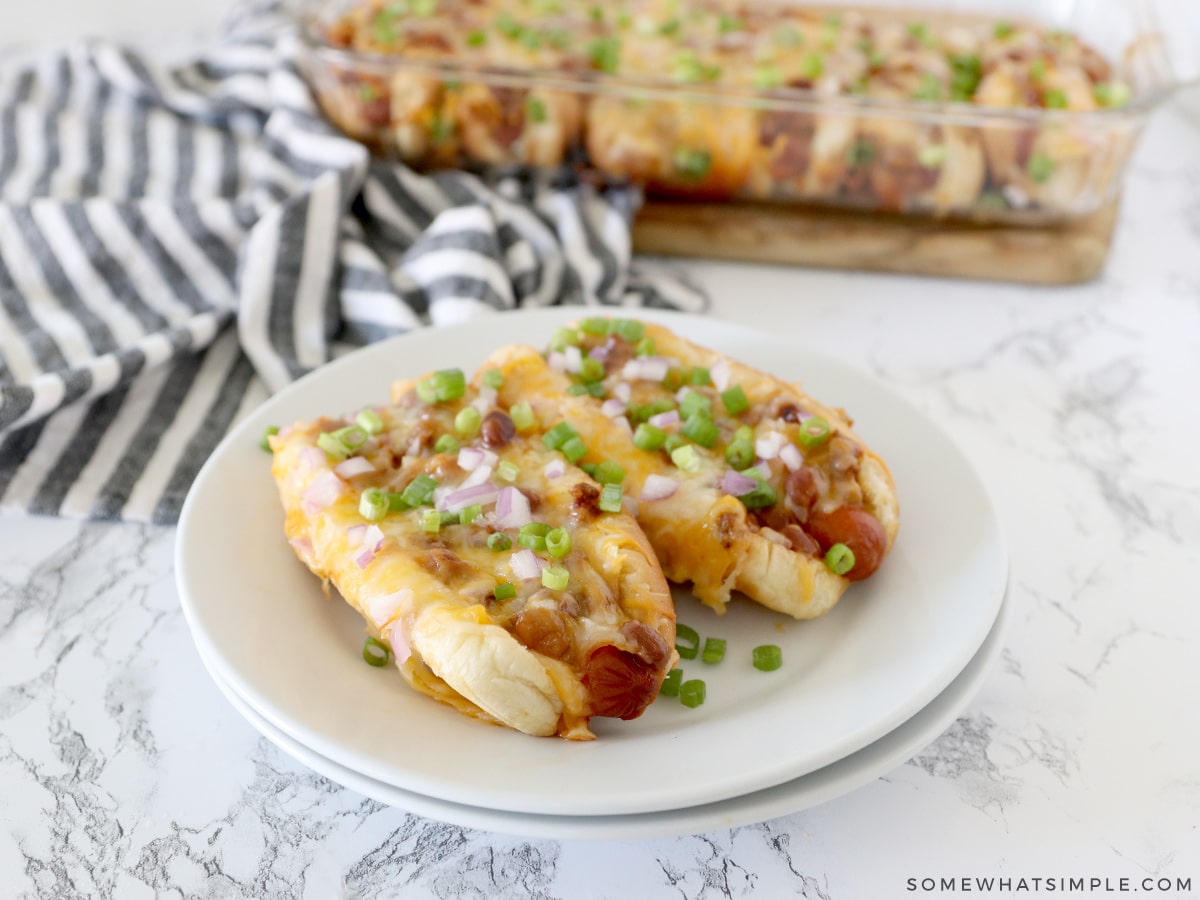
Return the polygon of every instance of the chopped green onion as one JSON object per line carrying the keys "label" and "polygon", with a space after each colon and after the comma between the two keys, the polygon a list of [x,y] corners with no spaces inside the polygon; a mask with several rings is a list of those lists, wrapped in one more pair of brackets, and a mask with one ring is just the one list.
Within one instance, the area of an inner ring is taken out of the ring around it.
{"label": "chopped green onion", "polygon": [[931,73],[925,73],[922,77],[919,86],[913,94],[913,99],[931,101],[937,101],[941,99],[942,93],[942,86],[938,77]]}
{"label": "chopped green onion", "polygon": [[602,484],[619,484],[623,482],[626,473],[622,466],[618,463],[612,460],[606,460],[597,465],[593,477]]}
{"label": "chopped green onion", "polygon": [[802,46],[804,42],[804,35],[800,30],[791,25],[784,25],[775,29],[772,35],[774,43],[781,47],[788,48],[794,48]]}
{"label": "chopped green onion", "polygon": [[466,381],[464,373],[459,369],[448,369],[439,371],[418,382],[417,393],[421,400],[429,404],[445,402],[463,397],[465,393]]}
{"label": "chopped green onion", "polygon": [[677,668],[670,671],[664,679],[660,687],[659,694],[664,696],[675,697],[679,695],[683,672]]}
{"label": "chopped green onion", "polygon": [[494,552],[500,552],[509,550],[512,546],[512,540],[508,535],[501,532],[496,532],[489,536],[487,542],[488,549]]}
{"label": "chopped green onion", "polygon": [[536,421],[531,404],[527,401],[520,401],[509,408],[509,415],[518,431],[524,431],[534,426]]}
{"label": "chopped green onion", "polygon": [[1055,162],[1049,157],[1042,154],[1033,154],[1029,159],[1027,167],[1030,176],[1036,183],[1043,183],[1052,175],[1055,169]]}
{"label": "chopped green onion", "polygon": [[331,434],[351,452],[357,450],[365,444],[370,436],[361,428],[356,425],[352,425],[339,429]]}
{"label": "chopped green onion", "polygon": [[721,13],[718,18],[718,30],[720,34],[725,34],[743,31],[746,28],[744,20],[739,17],[731,15],[727,13]]}
{"label": "chopped green onion", "polygon": [[873,141],[866,139],[858,139],[851,143],[846,152],[846,162],[852,167],[861,167],[870,165],[875,155],[875,147]]}
{"label": "chopped green onion", "polygon": [[1043,96],[1043,101],[1046,108],[1063,109],[1067,108],[1068,104],[1068,100],[1066,92],[1060,89],[1050,89],[1045,92]]}
{"label": "chopped green onion", "polygon": [[589,356],[584,356],[581,361],[579,376],[582,381],[588,383],[600,381],[605,377],[605,367],[602,362]]}
{"label": "chopped green onion", "polygon": [[906,27],[908,34],[922,43],[927,44],[930,40],[930,35],[928,25],[923,22],[910,22]]}
{"label": "chopped green onion", "polygon": [[762,508],[773,505],[778,499],[777,492],[765,480],[760,472],[755,468],[749,468],[740,473],[749,476],[758,482],[757,487],[743,495],[739,495],[738,499],[749,509]]}
{"label": "chopped green onion", "polygon": [[701,458],[695,448],[689,445],[684,445],[672,450],[670,454],[673,463],[680,469],[686,472],[693,473],[699,470],[701,463]]}
{"label": "chopped green onion", "polygon": [[605,391],[601,382],[594,382],[589,384],[577,383],[573,383],[568,386],[567,391],[568,395],[573,396],[578,396],[589,395],[594,397],[601,398],[605,396]]}
{"label": "chopped green onion", "polygon": [[690,380],[693,385],[701,386],[711,384],[711,374],[709,369],[704,367],[696,366],[691,369],[690,376]]}
{"label": "chopped green onion", "polygon": [[561,558],[567,555],[571,548],[572,544],[570,535],[564,528],[554,528],[545,535],[545,548],[553,558]]}
{"label": "chopped green onion", "polygon": [[466,42],[468,46],[477,47],[484,45],[487,39],[486,33],[482,31],[477,30],[469,33],[466,38]]}
{"label": "chopped green onion", "polygon": [[593,66],[600,71],[611,74],[618,70],[620,59],[620,39],[614,36],[595,39],[588,43],[586,50],[588,56]]}
{"label": "chopped green onion", "polygon": [[655,355],[656,349],[655,341],[651,338],[644,338],[637,342],[635,350],[636,356],[651,356]]}
{"label": "chopped green onion", "polygon": [[805,80],[812,81],[818,81],[822,76],[824,68],[824,60],[822,54],[814,51],[806,52],[802,59],[801,66],[801,75]]}
{"label": "chopped green onion", "polygon": [[435,534],[440,531],[442,524],[442,516],[441,512],[435,509],[427,509],[422,511],[420,522],[422,531],[431,534]]}
{"label": "chopped green onion", "polygon": [[942,167],[946,160],[948,155],[948,147],[944,144],[932,144],[921,148],[918,154],[918,162],[923,168],[930,169],[937,169]]}
{"label": "chopped green onion", "polygon": [[737,428],[734,435],[734,440],[753,443],[755,439],[755,431],[753,427],[746,425],[742,425]]}
{"label": "chopped green onion", "polygon": [[635,343],[642,339],[644,332],[644,324],[638,321],[629,319],[616,319],[611,328],[611,333],[631,343]]}
{"label": "chopped green onion", "polygon": [[700,641],[699,633],[689,626],[677,622],[676,627],[676,649],[682,659],[695,659],[699,653]]}
{"label": "chopped green onion", "polygon": [[460,524],[468,525],[483,515],[483,509],[481,504],[473,504],[461,510],[458,514],[458,520]]}
{"label": "chopped green onion", "polygon": [[517,543],[521,546],[539,552],[547,549],[547,536],[551,529],[549,525],[542,523],[532,522],[521,527],[518,534]]}
{"label": "chopped green onion", "polygon": [[696,708],[704,703],[706,696],[706,686],[704,681],[700,679],[692,679],[681,684],[680,689],[680,702],[685,706],[692,708]]}
{"label": "chopped green onion", "polygon": [[343,459],[350,455],[351,450],[347,447],[332,433],[323,433],[317,436],[317,446],[329,456],[335,459]]}
{"label": "chopped green onion", "polygon": [[404,499],[402,493],[398,492],[388,492],[387,496],[389,505],[389,512],[398,512],[405,511],[411,508]]}
{"label": "chopped green onion", "polygon": [[363,646],[362,655],[365,662],[374,667],[383,667],[388,663],[391,653],[387,645],[373,637],[367,637]]}
{"label": "chopped green onion", "polygon": [[438,485],[437,481],[427,474],[421,473],[405,488],[401,495],[401,501],[409,508],[415,508],[426,504],[431,501],[434,491]]}
{"label": "chopped green onion", "polygon": [[638,421],[644,421],[657,414],[669,411],[675,408],[675,404],[670,400],[662,398],[645,405],[636,405],[628,407],[627,411],[630,417]]}
{"label": "chopped green onion", "polygon": [[547,119],[547,109],[544,101],[535,97],[529,97],[526,102],[526,109],[528,117],[533,123],[544,123]]}
{"label": "chopped green onion", "polygon": [[1097,84],[1093,90],[1094,98],[1099,105],[1106,108],[1117,108],[1128,104],[1132,96],[1130,89],[1126,84],[1120,81]]}
{"label": "chopped green onion", "polygon": [[598,465],[594,463],[581,463],[579,466],[582,471],[594,478]]}
{"label": "chopped green onion", "polygon": [[674,167],[679,174],[687,178],[699,180],[707,176],[711,167],[711,154],[706,150],[687,148],[679,148],[674,155]]}
{"label": "chopped green onion", "polygon": [[497,477],[502,481],[509,483],[514,483],[520,474],[520,468],[514,463],[508,460],[503,460],[498,463],[496,470]]}
{"label": "chopped green onion", "polygon": [[562,421],[555,425],[544,434],[542,439],[544,444],[548,449],[555,450],[559,450],[568,440],[578,437],[576,430],[566,421]]}
{"label": "chopped green onion", "polygon": [[569,346],[577,346],[579,343],[579,335],[575,330],[565,327],[560,327],[555,329],[550,342],[550,348],[555,351],[562,352]]}
{"label": "chopped green onion", "polygon": [[262,449],[267,452],[273,452],[269,442],[269,438],[274,435],[278,434],[280,430],[278,426],[267,426],[261,439],[259,444]]}
{"label": "chopped green onion", "polygon": [[557,449],[572,463],[578,462],[587,452],[587,447],[577,435],[570,438]]}
{"label": "chopped green onion", "polygon": [[755,668],[764,671],[773,671],[779,669],[782,664],[782,655],[781,648],[776,645],[761,645],[752,649],[752,661]]}
{"label": "chopped green onion", "polygon": [[449,434],[444,434],[439,437],[434,446],[435,453],[453,453],[457,451],[460,445],[458,440]]}
{"label": "chopped green onion", "polygon": [[565,567],[553,566],[546,566],[541,573],[541,581],[544,587],[553,590],[562,590],[566,589],[569,583],[569,572]]}
{"label": "chopped green onion", "polygon": [[436,10],[438,4],[438,0],[411,0],[413,9],[417,16],[427,17],[432,16]]}
{"label": "chopped green onion", "polygon": [[475,406],[466,406],[456,414],[454,425],[457,432],[464,437],[473,437],[480,429],[482,418],[480,411]]}
{"label": "chopped green onion", "polygon": [[1030,64],[1030,79],[1035,82],[1040,82],[1044,79],[1046,72],[1046,63],[1044,58],[1037,58]]}
{"label": "chopped green onion", "polygon": [[610,332],[612,325],[611,320],[603,317],[593,317],[585,319],[581,324],[580,328],[583,333],[594,336],[607,336]]}
{"label": "chopped green onion", "polygon": [[778,66],[769,64],[760,64],[754,68],[751,79],[752,87],[762,90],[767,90],[781,86],[785,81],[783,73]]}
{"label": "chopped green onion", "polygon": [[712,448],[720,434],[720,430],[708,415],[703,412],[697,412],[688,418],[684,423],[681,429],[681,434],[698,445],[707,448]]}
{"label": "chopped green onion", "polygon": [[603,511],[607,512],[616,513],[622,511],[622,504],[623,490],[622,485],[615,483],[608,483],[603,486],[598,504],[599,508]]}
{"label": "chopped green onion", "polygon": [[498,601],[510,600],[516,596],[516,586],[510,582],[504,582],[496,586],[493,592],[494,597]]}
{"label": "chopped green onion", "polygon": [[735,417],[749,409],[749,404],[743,389],[740,385],[735,385],[721,393],[722,402],[728,414]]}
{"label": "chopped green onion", "polygon": [[448,525],[455,525],[461,523],[460,513],[456,513],[447,511],[440,511],[440,526],[444,527]]}
{"label": "chopped green onion", "polygon": [[494,389],[498,389],[503,386],[504,380],[502,373],[497,369],[489,369],[482,374],[482,383],[486,386]]}
{"label": "chopped green onion", "polygon": [[374,435],[380,433],[384,428],[384,422],[378,413],[370,409],[364,409],[357,414],[356,423],[367,435]]}
{"label": "chopped green onion", "polygon": [[1011,22],[1005,21],[999,21],[995,23],[993,32],[995,37],[1002,40],[1008,38],[1014,33],[1015,27]]}
{"label": "chopped green onion", "polygon": [[719,79],[722,71],[720,66],[707,64],[702,61],[694,50],[686,49],[678,53],[672,61],[671,74],[672,80],[680,82],[691,83],[706,81],[715,81]]}
{"label": "chopped green onion", "polygon": [[753,442],[746,440],[735,440],[728,445],[725,450],[725,458],[733,468],[740,470],[749,466],[754,462],[756,454]]}
{"label": "chopped green onion", "polygon": [[655,451],[662,447],[666,438],[666,432],[662,429],[648,423],[638,424],[633,436],[633,444],[640,449],[647,451]]}
{"label": "chopped green onion", "polygon": [[699,392],[689,388],[684,393],[679,406],[679,413],[682,418],[687,419],[699,412],[711,415],[712,402],[710,398]]}
{"label": "chopped green onion", "polygon": [[380,488],[372,487],[364,490],[360,496],[359,511],[361,516],[369,521],[377,521],[383,519],[389,511],[389,500],[388,493]]}
{"label": "chopped green onion", "polygon": [[673,393],[677,392],[683,385],[686,379],[686,374],[683,369],[673,366],[668,368],[668,372],[662,383],[664,387]]}
{"label": "chopped green onion", "polygon": [[806,449],[813,449],[824,443],[830,435],[831,429],[829,422],[822,417],[814,416],[802,421],[798,433],[799,442]]}
{"label": "chopped green onion", "polygon": [[976,54],[951,56],[951,98],[957,101],[969,101],[973,96],[982,78],[982,65],[980,57]]}
{"label": "chopped green onion", "polygon": [[725,654],[727,643],[725,639],[717,638],[706,638],[701,655],[701,660],[707,664],[715,664],[720,663],[723,659]]}
{"label": "chopped green onion", "polygon": [[825,556],[825,562],[830,571],[838,575],[844,575],[853,569],[856,561],[853,551],[845,543],[836,543],[830,547]]}
{"label": "chopped green onion", "polygon": [[676,450],[687,445],[687,440],[679,434],[668,434],[664,442],[663,448],[669,455],[673,454]]}

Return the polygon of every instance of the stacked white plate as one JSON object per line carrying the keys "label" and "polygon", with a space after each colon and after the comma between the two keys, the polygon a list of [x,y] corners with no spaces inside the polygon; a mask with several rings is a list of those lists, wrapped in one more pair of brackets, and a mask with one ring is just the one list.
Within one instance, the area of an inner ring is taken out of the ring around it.
{"label": "stacked white plate", "polygon": [[[813,395],[854,415],[857,431],[890,465],[901,501],[901,532],[891,556],[872,580],[854,585],[830,615],[800,623],[744,601],[721,618],[677,590],[677,618],[706,637],[723,637],[729,649],[720,665],[684,660],[685,678],[704,678],[708,699],[694,710],[664,696],[634,722],[592,719],[598,740],[585,743],[533,738],[471,720],[411,690],[391,668],[373,668],[362,661],[363,624],[345,603],[326,596],[286,543],[268,456],[257,446],[266,427],[386,402],[390,381],[456,365],[471,373],[499,345],[515,342],[544,345],[555,327],[586,313],[578,308],[507,314],[453,328],[424,331],[370,346],[320,369],[275,396],[240,424],[203,468],[182,511],[175,566],[183,607],[201,658],[226,697],[252,725],[290,755],[334,781],[404,810],[470,827],[552,838],[630,838],[693,833],[781,816],[838,796],[886,773],[939,736],[974,695],[1000,649],[1008,561],[987,494],[966,459],[936,423],[867,375],[795,342],[715,320],[638,311],[694,340],[805,386]],[[766,674],[751,666],[751,648],[770,643],[783,648],[783,668]]]}

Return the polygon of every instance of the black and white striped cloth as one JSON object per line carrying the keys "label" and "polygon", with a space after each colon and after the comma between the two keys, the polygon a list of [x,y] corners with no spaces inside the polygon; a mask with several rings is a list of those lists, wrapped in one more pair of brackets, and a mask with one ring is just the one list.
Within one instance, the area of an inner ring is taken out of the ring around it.
{"label": "black and white striped cloth", "polygon": [[640,201],[634,191],[597,192],[579,183],[514,175],[483,180],[460,171],[426,177],[375,159],[320,117],[295,64],[297,45],[273,3],[237,7],[220,45],[182,66],[166,69],[124,48],[87,43],[9,64],[0,73],[0,507],[64,516],[172,523],[202,462],[230,427],[271,392],[344,351],[410,329],[508,309],[561,303],[649,305],[702,309],[704,297],[676,281],[631,273],[628,224]]}

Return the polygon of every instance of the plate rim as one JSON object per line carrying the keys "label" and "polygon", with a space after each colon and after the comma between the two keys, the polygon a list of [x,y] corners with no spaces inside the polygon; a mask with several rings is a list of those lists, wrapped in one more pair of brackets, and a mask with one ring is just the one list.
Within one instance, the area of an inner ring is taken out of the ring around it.
{"label": "plate rim", "polygon": [[[818,360],[830,372],[862,382],[933,427],[960,464],[983,504],[981,511],[988,527],[989,549],[996,559],[998,581],[988,589],[991,615],[977,623],[979,633],[961,644],[953,662],[946,662],[940,676],[869,726],[861,726],[821,752],[810,752],[805,769],[780,761],[776,766],[758,769],[753,779],[743,778],[738,786],[707,787],[695,802],[710,802],[770,787],[823,767],[858,750],[907,719],[941,692],[965,667],[986,638],[1001,607],[1010,564],[996,512],[986,485],[964,452],[939,424],[867,371],[822,350],[789,339],[788,350]],[[297,380],[254,409],[222,441],[200,471],[182,509],[175,550],[176,579],[185,618],[197,647],[206,642],[225,681],[237,685],[245,680],[196,618],[195,601],[189,590],[188,532],[202,489],[218,469],[225,455],[254,435],[271,412],[322,381],[336,376],[330,373],[391,355],[408,341],[429,338],[430,330],[421,329],[358,349]],[[248,683],[238,693],[259,699],[257,708],[273,726],[332,760],[395,787],[457,803],[463,792],[453,779],[434,786],[426,774],[414,778],[411,771],[350,760],[335,736],[316,734],[283,716]],[[727,327],[743,340],[766,341],[778,346],[785,342],[756,328],[711,317],[638,308],[627,314],[659,323],[688,335],[690,326],[705,331],[715,326]],[[634,806],[619,806],[605,796],[582,806],[576,815],[645,813],[686,804],[668,791],[651,798],[638,798]],[[558,323],[592,312],[619,313],[625,310],[587,307],[556,307],[504,313],[505,320],[523,319],[530,330]],[[533,814],[566,813],[563,803],[509,796],[504,802],[511,811]],[[439,329],[441,341],[453,340],[456,333],[482,328],[493,316]]]}

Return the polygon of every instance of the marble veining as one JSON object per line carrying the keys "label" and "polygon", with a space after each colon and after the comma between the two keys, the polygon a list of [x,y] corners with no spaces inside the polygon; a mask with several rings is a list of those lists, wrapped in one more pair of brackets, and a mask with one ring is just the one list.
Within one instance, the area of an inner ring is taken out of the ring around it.
{"label": "marble veining", "polygon": [[171,529],[0,516],[0,896],[7,898],[139,897],[302,898],[694,898],[793,897],[827,900],[909,896],[908,879],[945,875],[1189,877],[1200,893],[1200,771],[1194,757],[1200,738],[1200,606],[1195,574],[1200,558],[1200,416],[1200,136],[1195,123],[1169,107],[1155,118],[1131,172],[1109,270],[1094,284],[1058,290],[776,268],[645,260],[647,268],[682,269],[713,294],[715,315],[790,333],[868,368],[947,427],[972,459],[992,496],[1012,558],[1011,615],[1003,655],[977,696],[943,735],[884,777],[847,795],[769,822],[671,839],[614,841],[538,840],[481,832],[412,815],[344,789],[292,760],[244,722],[208,679],[190,641],[173,585]]}

